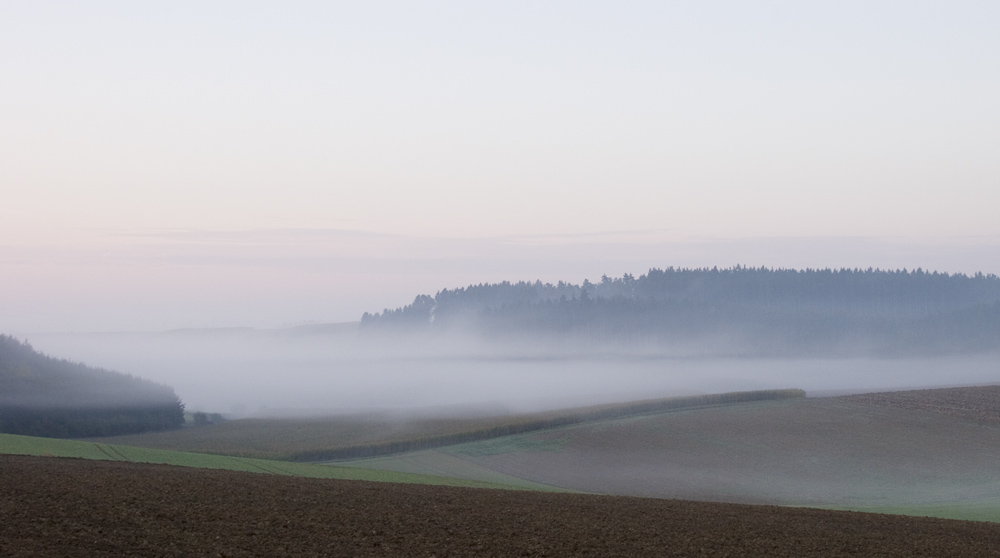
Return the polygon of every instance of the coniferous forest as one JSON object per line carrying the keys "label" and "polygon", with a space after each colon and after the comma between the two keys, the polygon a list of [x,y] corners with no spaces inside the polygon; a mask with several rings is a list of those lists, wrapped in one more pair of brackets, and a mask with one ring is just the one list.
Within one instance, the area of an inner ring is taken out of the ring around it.
{"label": "coniferous forest", "polygon": [[1000,277],[905,270],[851,269],[773,269],[736,266],[731,268],[652,269],[642,276],[602,277],[601,282],[580,284],[529,282],[482,284],[417,296],[411,305],[361,317],[362,331],[369,336],[385,332],[431,333],[470,332],[491,343],[552,343],[564,349],[590,351],[682,351],[713,354],[751,355],[882,356],[976,353],[1000,350]]}
{"label": "coniferous forest", "polygon": [[53,358],[37,352],[28,344],[0,334],[0,432],[35,436],[58,437],[85,437],[108,436],[181,427],[184,422],[184,407],[172,388],[129,375]]}

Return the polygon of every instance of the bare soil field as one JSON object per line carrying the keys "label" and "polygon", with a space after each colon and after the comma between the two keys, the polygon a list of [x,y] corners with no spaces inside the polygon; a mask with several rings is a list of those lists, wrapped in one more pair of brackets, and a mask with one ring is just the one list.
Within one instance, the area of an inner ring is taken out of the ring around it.
{"label": "bare soil field", "polygon": [[846,401],[913,410],[927,411],[981,421],[1000,422],[1000,385],[963,387],[859,394],[841,397]]}
{"label": "bare soil field", "polygon": [[14,557],[189,556],[439,556],[724,556],[827,557],[1000,556],[1000,525],[985,523],[820,510],[569,494],[557,494],[312,479],[142,464],[0,455],[0,555]]}

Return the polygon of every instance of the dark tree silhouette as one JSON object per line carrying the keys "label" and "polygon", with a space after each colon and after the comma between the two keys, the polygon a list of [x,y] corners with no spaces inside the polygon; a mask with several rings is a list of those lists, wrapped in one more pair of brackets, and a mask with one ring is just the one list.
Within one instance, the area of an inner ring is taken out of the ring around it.
{"label": "dark tree silhouette", "polygon": [[1000,277],[978,273],[974,275],[902,270],[854,269],[774,269],[737,266],[731,268],[653,269],[637,278],[627,274],[619,278],[602,277],[600,282],[583,284],[527,282],[486,284],[442,290],[433,297],[420,294],[410,306],[362,316],[362,331],[471,331],[499,341],[516,338],[575,340],[578,345],[594,348],[661,347],[679,343],[700,343],[711,351],[755,353],[938,353],[1000,350]]}
{"label": "dark tree silhouette", "polygon": [[32,347],[9,336],[0,335],[0,432],[51,437],[97,437],[175,428],[184,424],[184,407],[172,388],[128,375],[49,357],[35,351]]}

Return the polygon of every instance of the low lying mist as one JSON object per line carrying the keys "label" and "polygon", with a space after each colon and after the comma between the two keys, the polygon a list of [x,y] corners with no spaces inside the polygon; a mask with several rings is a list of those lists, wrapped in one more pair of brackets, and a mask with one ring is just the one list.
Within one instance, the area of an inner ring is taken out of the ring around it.
{"label": "low lying mist", "polygon": [[444,414],[483,414],[538,411],[562,407],[705,393],[763,389],[802,388],[811,395],[1000,382],[1000,355],[911,358],[812,358],[726,357],[698,356],[698,351],[579,354],[539,351],[537,345],[502,348],[457,335],[432,339],[404,335],[373,338],[359,335],[357,324],[333,324],[280,330],[229,329],[185,330],[153,333],[29,334],[33,347],[50,355],[123,372],[172,386],[190,411],[220,412],[230,417],[323,415],[381,410]]}

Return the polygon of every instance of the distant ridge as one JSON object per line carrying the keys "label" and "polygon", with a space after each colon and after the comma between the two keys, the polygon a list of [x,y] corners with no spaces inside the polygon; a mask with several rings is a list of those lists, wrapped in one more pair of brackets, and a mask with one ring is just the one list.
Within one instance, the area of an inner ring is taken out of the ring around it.
{"label": "distant ridge", "polygon": [[503,282],[440,290],[435,296],[420,295],[408,306],[361,316],[361,330],[369,335],[384,332],[472,333],[490,342],[547,344],[569,351],[636,350],[691,350],[714,354],[753,355],[874,355],[971,353],[1000,350],[1000,276],[953,274],[917,270],[841,269],[774,269],[737,266],[730,268],[655,268],[640,276],[604,277],[597,283]]}

